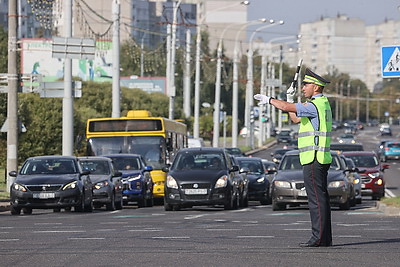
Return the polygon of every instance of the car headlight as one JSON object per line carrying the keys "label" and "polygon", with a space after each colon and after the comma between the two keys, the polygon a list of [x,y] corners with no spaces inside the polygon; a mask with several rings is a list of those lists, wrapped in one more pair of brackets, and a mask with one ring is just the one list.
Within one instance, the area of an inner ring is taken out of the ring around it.
{"label": "car headlight", "polygon": [[103,187],[105,187],[109,185],[109,182],[107,181],[100,181],[102,182],[97,182],[94,186],[95,189],[99,189]]}
{"label": "car headlight", "polygon": [[259,183],[263,183],[265,181],[265,177],[261,177],[257,179],[256,182]]}
{"label": "car headlight", "polygon": [[369,173],[368,176],[370,176],[372,178],[376,178],[380,176],[380,172],[372,172],[374,173]]}
{"label": "car headlight", "polygon": [[285,181],[274,181],[274,183],[275,187],[280,188],[291,188],[291,184],[289,182]]}
{"label": "car headlight", "polygon": [[222,188],[227,186],[228,181],[228,177],[225,175],[221,177],[217,180],[217,181],[215,185],[215,188]]}
{"label": "car headlight", "polygon": [[383,180],[382,179],[378,179],[375,183],[375,184],[380,186],[383,185]]}
{"label": "car headlight", "polygon": [[360,179],[357,178],[353,180],[354,185],[355,184],[359,184],[360,183]]}
{"label": "car headlight", "polygon": [[345,182],[343,181],[332,181],[334,182],[330,182],[328,186],[329,187],[333,188],[337,188],[345,186]]}
{"label": "car headlight", "polygon": [[167,178],[166,182],[166,186],[170,188],[178,189],[178,185],[176,181],[172,176],[168,175]]}
{"label": "car headlight", "polygon": [[135,176],[129,177],[128,181],[130,182],[133,181],[140,179],[141,177],[142,176],[139,175]]}
{"label": "car headlight", "polygon": [[19,191],[25,192],[27,191],[26,187],[20,184],[16,183],[15,182],[13,186],[14,190]]}
{"label": "car headlight", "polygon": [[73,181],[75,182],[71,182],[65,185],[62,189],[62,190],[75,189],[77,186],[77,181]]}

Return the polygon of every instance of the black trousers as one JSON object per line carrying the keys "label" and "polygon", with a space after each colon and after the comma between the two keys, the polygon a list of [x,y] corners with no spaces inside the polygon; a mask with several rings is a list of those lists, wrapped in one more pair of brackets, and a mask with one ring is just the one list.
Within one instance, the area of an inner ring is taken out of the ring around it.
{"label": "black trousers", "polygon": [[312,235],[310,242],[316,243],[322,245],[331,245],[332,243],[331,215],[330,200],[328,191],[327,178],[330,164],[320,164],[316,159],[312,163],[303,165],[303,171],[305,187],[308,197],[308,201],[312,230]]}

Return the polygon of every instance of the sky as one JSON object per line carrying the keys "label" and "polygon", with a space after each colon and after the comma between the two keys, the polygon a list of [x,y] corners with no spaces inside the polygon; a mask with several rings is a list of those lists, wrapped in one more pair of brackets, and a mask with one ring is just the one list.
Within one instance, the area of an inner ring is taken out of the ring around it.
{"label": "sky", "polygon": [[[382,23],[385,19],[400,20],[400,12],[398,8],[400,5],[400,0],[305,0],[301,1],[295,0],[249,0],[251,1],[248,7],[248,20],[253,20],[261,18],[265,18],[284,21],[284,25],[275,26],[266,30],[266,33],[260,33],[264,41],[282,35],[294,35],[299,34],[300,24],[313,22],[318,20],[322,17],[336,17],[338,13],[345,15],[350,18],[358,18],[363,20],[367,26]],[[255,29],[260,26],[252,26]]]}

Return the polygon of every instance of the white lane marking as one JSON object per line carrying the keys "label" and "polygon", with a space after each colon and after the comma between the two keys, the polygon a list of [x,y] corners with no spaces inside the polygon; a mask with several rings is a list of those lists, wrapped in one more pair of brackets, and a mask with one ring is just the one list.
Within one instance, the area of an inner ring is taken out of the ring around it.
{"label": "white lane marking", "polygon": [[336,225],[340,226],[344,226],[348,227],[357,226],[367,226],[370,224],[350,224],[340,223]]}
{"label": "white lane marking", "polygon": [[343,238],[360,238],[363,236],[359,235],[339,235],[334,237]]}
{"label": "white lane marking", "polygon": [[242,229],[240,229],[205,229],[208,231],[238,231]]}
{"label": "white lane marking", "polygon": [[62,225],[62,223],[34,223],[34,225],[39,225],[37,226],[42,225]]}
{"label": "white lane marking", "polygon": [[98,229],[95,231],[100,232],[110,232],[118,230],[116,229]]}
{"label": "white lane marking", "polygon": [[190,237],[188,236],[178,236],[174,237],[151,237],[154,239],[190,239]]}
{"label": "white lane marking", "polygon": [[0,242],[9,242],[14,241],[18,241],[21,239],[0,239]]}
{"label": "white lane marking", "polygon": [[263,235],[259,236],[255,235],[240,235],[236,237],[239,238],[275,238],[275,236],[271,235]]}
{"label": "white lane marking", "polygon": [[305,229],[290,229],[288,228],[283,230],[288,231],[309,231],[310,229],[309,228]]}
{"label": "white lane marking", "polygon": [[106,238],[84,238],[78,237],[80,238],[67,238],[70,240],[103,240]]}
{"label": "white lane marking", "polygon": [[198,215],[191,215],[184,217],[185,220],[189,220],[199,218],[205,216],[205,214],[202,214]]}
{"label": "white lane marking", "polygon": [[395,197],[397,196],[390,190],[388,189],[385,189],[385,193],[387,197],[392,197],[390,198]]}
{"label": "white lane marking", "polygon": [[159,232],[163,230],[158,229],[135,229],[133,230],[128,230],[128,232]]}
{"label": "white lane marking", "polygon": [[112,221],[114,222],[100,222],[100,224],[108,225],[109,224],[114,224],[112,225],[119,224],[128,224],[127,220],[126,222],[121,221],[123,222],[116,222]]}
{"label": "white lane marking", "polygon": [[79,231],[75,231],[61,230],[60,230],[45,230],[41,231],[33,231],[33,233],[82,233],[87,232],[83,230]]}

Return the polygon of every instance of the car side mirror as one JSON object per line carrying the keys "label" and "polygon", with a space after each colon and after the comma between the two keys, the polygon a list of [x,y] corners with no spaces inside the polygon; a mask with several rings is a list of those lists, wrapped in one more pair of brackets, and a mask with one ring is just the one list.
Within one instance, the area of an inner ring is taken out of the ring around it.
{"label": "car side mirror", "polygon": [[240,173],[249,173],[250,171],[251,170],[247,167],[242,167],[239,172]]}
{"label": "car side mirror", "polygon": [[153,170],[152,166],[145,166],[144,171],[152,171]]}
{"label": "car side mirror", "polygon": [[234,172],[239,171],[239,166],[235,165],[234,164],[230,170],[230,172]]}
{"label": "car side mirror", "polygon": [[17,175],[17,172],[15,171],[10,171],[9,174],[9,176],[14,177],[18,176]]}
{"label": "car side mirror", "polygon": [[89,170],[85,170],[83,171],[82,171],[81,175],[89,175],[90,173],[90,171]]}
{"label": "car side mirror", "polygon": [[389,169],[390,165],[388,164],[382,164],[382,171],[387,170],[385,169]]}
{"label": "car side mirror", "polygon": [[170,169],[170,165],[169,164],[167,165],[163,167],[162,166],[162,171],[168,173]]}
{"label": "car side mirror", "polygon": [[266,173],[269,174],[273,174],[277,172],[277,170],[275,169],[268,169]]}
{"label": "car side mirror", "polygon": [[366,169],[358,169],[358,173],[365,173],[366,171]]}
{"label": "car side mirror", "polygon": [[118,172],[120,171],[116,172],[113,174],[113,177],[121,177],[122,176],[122,172]]}

